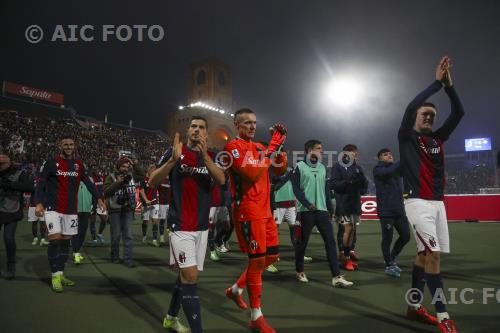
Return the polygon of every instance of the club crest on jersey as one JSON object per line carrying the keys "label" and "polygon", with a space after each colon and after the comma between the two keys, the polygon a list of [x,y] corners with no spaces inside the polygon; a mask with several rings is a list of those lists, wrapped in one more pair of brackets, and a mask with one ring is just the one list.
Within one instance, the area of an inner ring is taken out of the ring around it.
{"label": "club crest on jersey", "polygon": [[74,166],[75,171],[78,171],[79,167],[77,163],[75,163]]}
{"label": "club crest on jersey", "polygon": [[181,251],[179,254],[178,259],[179,257],[179,262],[182,263],[184,263],[186,260],[186,256],[184,251]]}
{"label": "club crest on jersey", "polygon": [[48,228],[50,230],[52,230],[54,227],[53,223],[49,223]]}
{"label": "club crest on jersey", "polygon": [[256,240],[252,240],[250,243],[250,247],[252,250],[256,250],[258,248],[258,244]]}
{"label": "club crest on jersey", "polygon": [[437,244],[435,239],[433,238],[435,237],[430,237],[429,239],[429,243],[431,246],[432,247],[436,247]]}
{"label": "club crest on jersey", "polygon": [[237,159],[240,158],[240,155],[238,150],[237,149],[233,149],[231,153],[232,153],[233,157]]}

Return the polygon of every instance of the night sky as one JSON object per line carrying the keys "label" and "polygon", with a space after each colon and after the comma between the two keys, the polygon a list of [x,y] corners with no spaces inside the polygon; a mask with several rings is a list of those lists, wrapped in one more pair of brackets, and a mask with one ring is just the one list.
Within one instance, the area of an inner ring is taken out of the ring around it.
{"label": "night sky", "polygon": [[[446,147],[446,153],[462,153],[465,137],[493,137],[495,149],[500,142],[500,1],[269,1],[200,1],[48,1],[1,1],[1,56],[0,79],[62,93],[67,106],[72,106],[80,113],[102,119],[107,112],[111,121],[125,123],[131,118],[137,126],[155,129],[165,129],[166,113],[188,102],[188,65],[210,56],[215,56],[232,67],[234,108],[249,107],[256,111],[262,135],[272,122],[282,121],[289,129],[288,148],[301,149],[305,140],[312,138],[322,139],[326,150],[337,150],[347,143],[357,143],[363,158],[371,158],[383,145],[397,150],[397,132],[405,107],[412,98],[434,80],[435,68],[442,55],[450,55],[453,64],[452,78],[467,113]],[[166,29],[163,41],[101,41],[100,28],[104,25],[160,24]],[[359,97],[350,106],[340,106],[325,98],[324,88],[330,80],[346,75],[362,88]],[[48,40],[57,24],[95,25],[94,42],[52,42]],[[24,30],[33,23],[41,26],[49,37],[37,44],[27,43]],[[431,99],[438,107],[438,126],[450,111],[446,96],[443,91]]]}

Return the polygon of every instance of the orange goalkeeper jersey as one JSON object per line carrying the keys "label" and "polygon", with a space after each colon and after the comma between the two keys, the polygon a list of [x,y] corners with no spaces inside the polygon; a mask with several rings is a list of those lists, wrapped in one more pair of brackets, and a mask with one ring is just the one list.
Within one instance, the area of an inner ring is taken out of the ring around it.
{"label": "orange goalkeeper jersey", "polygon": [[232,158],[232,164],[230,168],[231,186],[233,199],[234,209],[238,214],[237,219],[240,221],[263,219],[272,217],[270,202],[270,181],[269,168],[278,175],[284,174],[287,168],[286,157],[283,153],[279,155],[275,158],[276,165],[271,167],[271,160],[264,156],[265,148],[262,144],[237,138],[226,144],[224,150],[230,154]]}

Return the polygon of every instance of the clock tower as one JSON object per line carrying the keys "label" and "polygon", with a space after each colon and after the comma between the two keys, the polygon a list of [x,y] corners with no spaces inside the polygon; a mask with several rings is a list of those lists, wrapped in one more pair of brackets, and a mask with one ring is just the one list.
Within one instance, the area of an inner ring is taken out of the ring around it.
{"label": "clock tower", "polygon": [[178,110],[168,112],[167,121],[167,135],[172,139],[176,131],[179,132],[185,141],[185,134],[190,122],[190,119],[193,115],[202,116],[208,120],[208,141],[209,149],[221,150],[227,142],[235,136],[234,131],[232,103],[232,80],[230,67],[215,58],[208,58],[200,62],[191,64],[190,68],[189,91],[189,99],[187,104],[179,106]]}
{"label": "clock tower", "polygon": [[229,66],[221,62],[215,58],[208,58],[198,63],[190,64],[190,86],[189,103],[203,102],[214,107],[230,111],[232,108],[232,85],[231,72]]}

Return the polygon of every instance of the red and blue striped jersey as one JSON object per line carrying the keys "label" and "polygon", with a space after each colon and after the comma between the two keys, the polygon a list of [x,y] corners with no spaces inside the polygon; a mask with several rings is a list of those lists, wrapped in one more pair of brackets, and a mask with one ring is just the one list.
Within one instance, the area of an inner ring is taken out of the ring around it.
{"label": "red and blue striped jersey", "polygon": [[97,194],[98,194],[99,198],[104,199],[104,176],[102,175],[92,175],[92,180],[95,186]]}
{"label": "red and blue striped jersey", "polygon": [[[170,227],[175,231],[203,231],[208,229],[209,210],[212,192],[212,179],[202,157],[199,152],[191,149],[184,144],[182,148],[182,153],[171,172],[169,176],[172,192],[172,196],[167,220]],[[161,165],[170,159],[173,150],[169,148],[157,164]],[[210,157],[214,160],[215,154],[209,152]]]}
{"label": "red and blue striped jersey", "polygon": [[[149,183],[149,179],[147,176],[146,178],[141,181],[140,180],[139,188],[143,190],[144,190],[147,200],[152,201],[155,199],[157,199],[157,189],[150,186]],[[141,200],[144,204],[145,203],[142,197],[141,195]]]}
{"label": "red and blue striped jersey", "polygon": [[158,203],[161,205],[169,205],[171,200],[171,188],[170,183],[168,179],[164,179],[158,186],[157,188],[158,196]]}
{"label": "red and blue striped jersey", "polygon": [[98,197],[95,186],[91,181],[86,171],[82,161],[78,159],[65,159],[58,155],[53,159],[47,160],[40,169],[39,176],[40,174],[39,183],[36,189],[36,203],[42,203],[48,211],[55,211],[64,214],[72,215],[77,213],[77,206],[78,192],[80,181],[83,181],[92,196],[96,198]]}

